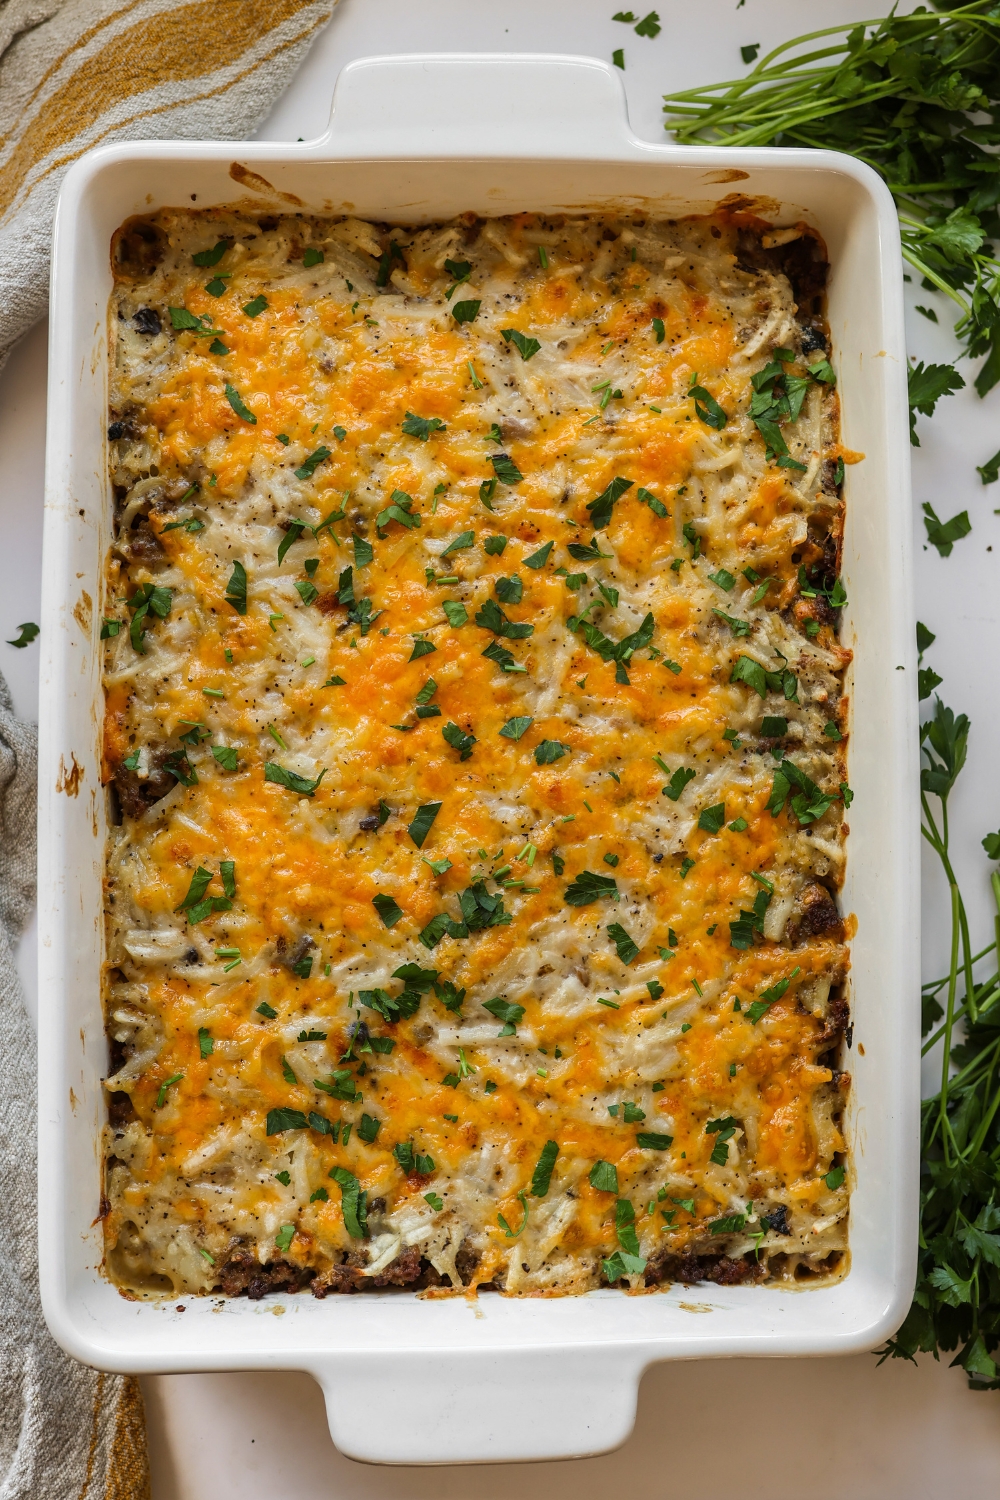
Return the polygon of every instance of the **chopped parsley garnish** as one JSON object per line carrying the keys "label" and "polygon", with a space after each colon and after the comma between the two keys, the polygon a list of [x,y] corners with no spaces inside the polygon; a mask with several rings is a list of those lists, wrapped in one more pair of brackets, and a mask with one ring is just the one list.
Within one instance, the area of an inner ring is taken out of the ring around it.
{"label": "chopped parsley garnish", "polygon": [[743,682],[764,700],[768,690],[782,693],[787,701],[798,702],[797,693],[798,685],[796,676],[787,668],[777,672],[770,671],[751,658],[741,655],[733,666],[730,681],[735,682]]}
{"label": "chopped parsley garnish", "polygon": [[516,1239],[522,1234],[527,1225],[529,1217],[529,1210],[525,1191],[521,1190],[516,1196],[523,1209],[523,1219],[521,1225],[516,1231],[511,1228],[503,1215],[498,1213],[497,1217],[498,1223],[504,1231],[507,1238]]}
{"label": "chopped parsley garnish", "polygon": [[756,935],[763,936],[763,923],[772,898],[772,890],[763,888],[756,896],[751,910],[741,909],[739,917],[736,922],[730,921],[730,945],[739,950],[748,950],[753,944]]}
{"label": "chopped parsley garnish", "polygon": [[516,485],[523,480],[523,476],[515,463],[507,454],[499,453],[491,456],[490,460],[498,480],[505,485],[512,486]]}
{"label": "chopped parsley garnish", "polygon": [[388,250],[384,252],[380,258],[378,274],[376,280],[376,285],[380,287],[387,285],[389,280],[393,261],[398,260],[405,267],[405,261],[402,251],[395,241],[391,240]]}
{"label": "chopped parsley garnish", "polygon": [[303,266],[308,269],[325,261],[325,252],[311,245],[305,248],[303,256]]}
{"label": "chopped parsley garnish", "polygon": [[530,726],[533,721],[531,716],[520,716],[509,719],[499,731],[500,735],[516,742],[520,739]]}
{"label": "chopped parsley garnish", "polygon": [[225,595],[226,600],[241,616],[245,616],[247,612],[247,577],[245,569],[241,562],[235,560],[231,575],[227,583]]}
{"label": "chopped parsley garnish", "polygon": [[344,1167],[337,1166],[331,1169],[329,1175],[341,1188],[344,1223],[351,1237],[360,1239],[367,1238],[367,1192],[361,1189],[357,1177]]}
{"label": "chopped parsley garnish", "polygon": [[621,962],[627,965],[632,963],[639,953],[639,948],[623,926],[619,923],[610,923],[606,929],[608,936],[615,945],[618,957]]}
{"label": "chopped parsley garnish", "polygon": [[824,1182],[829,1190],[835,1191],[841,1187],[845,1179],[846,1173],[845,1168],[841,1167],[835,1167],[825,1175]]}
{"label": "chopped parsley garnish", "polygon": [[306,523],[296,518],[292,518],[278,547],[277,554],[277,560],[280,568],[288,551],[306,528]]}
{"label": "chopped parsley garnish", "polygon": [[372,898],[372,902],[384,925],[388,928],[392,927],[402,918],[403,913],[393,897],[386,894],[381,893]]}
{"label": "chopped parsley garnish", "polygon": [[579,907],[591,904],[601,898],[610,896],[616,901],[620,898],[615,878],[598,874],[585,869],[579,873],[566,889],[564,893],[564,900],[566,904]]}
{"label": "chopped parsley garnish", "polygon": [[433,433],[447,430],[444,422],[439,417],[425,418],[407,411],[402,424],[402,430],[404,434],[413,436],[424,442],[428,441]]}
{"label": "chopped parsley garnish", "polygon": [[796,977],[800,971],[797,966],[791,975],[778,981],[772,986],[761,992],[760,998],[749,1005],[746,1014],[751,1024],[755,1025],[773,1004],[782,998],[788,989],[791,979]]}
{"label": "chopped parsley garnish", "polygon": [[256,1012],[269,1019],[273,1019],[277,1017],[278,1013],[268,1002],[263,1001],[256,1008]]}
{"label": "chopped parsley garnish", "polygon": [[600,1191],[617,1194],[619,1190],[617,1169],[614,1164],[599,1159],[592,1167],[589,1174],[589,1179],[591,1186]]}
{"label": "chopped parsley garnish", "polygon": [[468,936],[469,930],[466,924],[455,920],[444,911],[436,915],[431,920],[418,934],[419,941],[429,950],[433,949],[445,935],[455,938],[464,938]]}
{"label": "chopped parsley garnish", "polygon": [[471,548],[475,542],[475,533],[471,530],[462,533],[455,538],[444,550],[440,556],[445,557],[457,552]]}
{"label": "chopped parsley garnish", "polygon": [[525,1011],[524,1007],[507,1001],[501,997],[496,997],[488,1001],[483,1002],[483,1008],[487,1010],[503,1023],[502,1030],[497,1034],[501,1037],[515,1035],[517,1026],[522,1021]]}
{"label": "chopped parsley garnish", "polygon": [[267,299],[263,294],[259,294],[254,298],[243,306],[242,310],[248,317],[255,318],[269,306]]}
{"label": "chopped parsley garnish", "polygon": [[709,580],[713,582],[725,591],[730,592],[734,588],[736,581],[735,577],[724,568],[720,568],[714,573],[708,574]]}
{"label": "chopped parsley garnish", "polygon": [[642,1149],[661,1151],[668,1150],[673,1141],[673,1137],[669,1135],[649,1132],[638,1132],[636,1136],[636,1143]]}
{"label": "chopped parsley garnish", "polygon": [[595,532],[609,526],[615,503],[633,486],[634,482],[617,475],[596,499],[588,503],[586,508],[590,513],[590,520]]}
{"label": "chopped parsley garnish", "polygon": [[501,335],[507,344],[513,344],[520,354],[523,360],[527,361],[540,350],[541,346],[538,340],[513,329],[501,329]]}
{"label": "chopped parsley garnish", "polygon": [[276,763],[269,762],[264,765],[264,777],[265,781],[280,785],[299,795],[312,797],[326,773],[325,769],[314,779],[307,778]]}
{"label": "chopped parsley garnish", "polygon": [[689,857],[685,857],[681,864],[679,873],[681,880],[685,880],[691,869],[694,868],[696,861]]}
{"label": "chopped parsley garnish", "polygon": [[258,418],[248,409],[239,393],[233,385],[227,383],[224,388],[226,397],[234,413],[243,420],[255,426]]}
{"label": "chopped parsley garnish", "polygon": [[469,299],[457,303],[450,309],[457,323],[470,323],[476,320],[482,302],[478,299]]}
{"label": "chopped parsley garnish", "polygon": [[965,384],[964,379],[953,366],[945,364],[933,364],[926,366],[921,361],[908,369],[908,399],[910,411],[910,440],[912,445],[921,446],[916,431],[916,413],[933,416],[938,400],[963,388]]}
{"label": "chopped parsley garnish", "polygon": [[412,514],[413,499],[407,493],[397,489],[392,492],[390,505],[376,515],[376,527],[380,535],[392,521],[410,529],[421,526],[420,514]]}
{"label": "chopped parsley garnish", "polygon": [[459,752],[461,760],[465,761],[471,757],[473,747],[476,742],[475,736],[462,730],[456,723],[450,722],[441,729],[442,736],[451,747]]}
{"label": "chopped parsley garnish", "polygon": [[296,1229],[294,1224],[285,1224],[280,1227],[275,1236],[275,1244],[279,1251],[283,1253],[288,1250],[295,1235]]}
{"label": "chopped parsley garnish", "polygon": [[[746,1225],[746,1214],[737,1213],[726,1216],[710,1222],[708,1227],[711,1234],[716,1235],[739,1233],[743,1231]],[[714,1151],[711,1159],[716,1160]]]}
{"label": "chopped parsley garnish", "polygon": [[716,1141],[710,1154],[710,1160],[717,1165],[726,1166],[729,1160],[728,1143],[734,1134],[738,1123],[734,1117],[728,1116],[708,1121],[705,1128],[707,1134],[712,1134],[716,1135]]}
{"label": "chopped parsley garnish", "polygon": [[800,824],[805,826],[822,818],[836,799],[836,794],[825,793],[794,763],[784,758],[774,776],[771,793],[767,806],[773,817],[779,816],[793,787],[798,789],[791,797],[791,808]]}
{"label": "chopped parsley garnish", "polygon": [[411,662],[424,656],[435,652],[437,648],[433,643],[425,639],[418,638],[415,641],[411,655],[407,660]]}
{"label": "chopped parsley garnish", "polygon": [[[476,624],[491,631],[497,636],[513,639],[525,639],[534,633],[534,626],[528,623],[512,622],[493,600],[487,599],[475,617]],[[526,560],[527,565],[531,560]]]}
{"label": "chopped parsley garnish", "polygon": [[545,544],[537,551],[530,556],[524,559],[524,565],[534,570],[538,570],[542,568],[548,560],[554,544],[551,540]]}
{"label": "chopped parsley garnish", "polygon": [[148,627],[150,613],[162,620],[169,615],[172,605],[172,589],[155,586],[148,582],[139,586],[132,598],[128,600],[128,607],[133,611],[130,629],[130,638],[133,648],[140,654],[145,654],[142,638],[143,634]]}
{"label": "chopped parsley garnish", "polygon": [[[17,648],[24,648],[38,636],[40,627],[33,622],[24,622],[17,627],[19,634],[15,639],[6,642]],[[102,628],[102,638],[106,638],[103,633]],[[117,630],[113,633],[117,634]]]}
{"label": "chopped parsley garnish", "polygon": [[445,294],[449,301],[457,286],[469,280],[472,269],[471,263],[466,261],[455,261],[447,257],[444,263],[446,269],[454,280]]}
{"label": "chopped parsley garnish", "polygon": [[235,894],[235,882],[231,879],[232,866],[230,863],[230,880],[224,880],[225,897],[207,897],[206,892],[213,878],[213,873],[200,866],[194,871],[187,894],[175,910],[187,912],[187,920],[192,925],[196,925],[207,918],[210,914],[231,909],[232,903],[231,896]]}
{"label": "chopped parsley garnish", "polygon": [[232,241],[228,240],[219,240],[213,248],[204,250],[193,254],[192,259],[194,264],[203,268],[215,266],[229,248]]}
{"label": "chopped parsley garnish", "polygon": [[[172,327],[175,331],[194,331],[203,335],[206,331],[205,320],[183,308],[169,306],[168,311],[170,316]],[[211,324],[211,319],[207,319],[208,323]]]}
{"label": "chopped parsley garnish", "polygon": [[725,822],[725,804],[721,803],[702,810],[699,816],[698,827],[707,832],[714,834],[720,832]]}
{"label": "chopped parsley garnish", "polygon": [[736,637],[744,637],[750,634],[752,628],[750,623],[713,607],[713,613],[730,627]]}
{"label": "chopped parsley garnish", "polygon": [[163,526],[162,533],[177,529],[182,529],[191,534],[196,534],[205,528],[205,523],[193,515],[182,520],[176,521]]}
{"label": "chopped parsley garnish", "polygon": [[688,396],[694,400],[696,414],[702,422],[716,430],[721,430],[726,426],[728,419],[727,414],[706,388],[693,382],[688,391]]}
{"label": "chopped parsley garnish", "polygon": [[665,505],[645,487],[639,487],[636,492],[636,500],[645,505],[656,515],[661,518],[668,518],[670,514]]}
{"label": "chopped parsley garnish", "polygon": [[464,604],[459,601],[451,600],[445,600],[441,606],[452,628],[459,628],[468,621],[468,614]]}
{"label": "chopped parsley garnish", "polygon": [[298,1110],[290,1108],[278,1108],[268,1111],[266,1122],[266,1135],[271,1136],[293,1130],[303,1130],[308,1128],[308,1122],[305,1114]]}
{"label": "chopped parsley garnish", "polygon": [[416,847],[421,848],[441,808],[443,803],[437,802],[420,806],[408,828],[408,832]]}
{"label": "chopped parsley garnish", "polygon": [[506,547],[508,539],[506,536],[499,534],[494,534],[485,539],[484,546],[484,551],[490,555],[501,555]]}
{"label": "chopped parsley garnish", "polygon": [[543,740],[536,747],[534,753],[536,763],[541,765],[554,763],[564,755],[570,753],[570,747],[560,742],[551,740]]}
{"label": "chopped parsley garnish", "polygon": [[694,769],[687,767],[678,767],[672,774],[659,756],[655,756],[654,760],[664,772],[670,776],[669,784],[662,789],[662,793],[674,802],[678,801],[686,787],[696,776]]}
{"label": "chopped parsley garnish", "polygon": [[526,673],[527,669],[522,665],[516,662],[512,654],[495,640],[481,653],[483,657],[490,659],[497,663],[505,673]]}
{"label": "chopped parsley garnish", "polygon": [[374,555],[374,550],[371,544],[356,534],[352,534],[352,538],[354,561],[354,567],[365,567],[372,562]]}
{"label": "chopped parsley garnish", "polygon": [[378,1134],[382,1121],[364,1112],[357,1127],[358,1137],[367,1144],[373,1144]]}
{"label": "chopped parsley garnish", "polygon": [[941,522],[930,504],[925,502],[922,507],[928,542],[937,549],[941,557],[950,557],[955,542],[970,534],[972,527],[967,511],[963,510],[946,522]]}
{"label": "chopped parsley garnish", "polygon": [[559,1151],[558,1143],[552,1140],[546,1140],[533,1174],[530,1192],[532,1196],[544,1198],[548,1192],[554,1167]]}
{"label": "chopped parsley garnish", "polygon": [[519,576],[515,575],[509,577],[502,577],[495,582],[494,590],[501,602],[516,604],[521,602],[523,595],[523,583]]}
{"label": "chopped parsley garnish", "polygon": [[665,328],[663,319],[657,317],[652,319],[652,325],[657,343],[663,343],[665,335]]}
{"label": "chopped parsley garnish", "polygon": [[595,533],[590,544],[568,543],[567,550],[576,561],[593,561],[610,558],[613,554],[604,554],[600,549],[597,537]]}
{"label": "chopped parsley garnish", "polygon": [[295,471],[295,477],[301,480],[310,479],[318,466],[330,456],[331,452],[325,445],[321,445],[311,453]]}
{"label": "chopped parsley garnish", "polygon": [[760,734],[766,738],[782,738],[787,735],[788,725],[787,719],[782,716],[764,716],[761,723]]}
{"label": "chopped parsley garnish", "polygon": [[992,458],[988,459],[984,465],[976,467],[984,486],[997,482],[1000,477],[1000,450]]}

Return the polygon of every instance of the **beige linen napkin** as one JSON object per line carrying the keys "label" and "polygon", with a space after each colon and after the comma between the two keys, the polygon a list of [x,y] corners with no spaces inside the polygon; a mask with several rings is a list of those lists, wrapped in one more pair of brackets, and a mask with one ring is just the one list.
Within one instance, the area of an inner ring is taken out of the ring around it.
{"label": "beige linen napkin", "polygon": [[35,885],[35,847],[36,729],[15,718],[6,684],[0,676],[0,1082],[0,1498],[10,1500],[149,1500],[150,1492],[141,1394],[136,1379],[100,1375],[67,1357],[54,1343],[42,1322],[37,1283],[35,1037],[27,1016],[14,963],[14,946],[31,912]]}
{"label": "beige linen napkin", "polygon": [[44,313],[48,285],[49,247],[54,206],[63,172],[88,148],[115,140],[145,138],[247,138],[285,88],[319,30],[329,19],[338,0],[0,0],[0,367],[13,343]]}
{"label": "beige linen napkin", "polygon": [[[284,89],[316,34],[332,15],[334,0],[0,0],[0,367],[13,345],[45,310],[54,205],[63,173],[86,149],[109,141],[139,138],[247,138]],[[67,1357],[53,1342],[41,1318],[37,1279],[35,1042],[14,965],[14,948],[35,899],[35,729],[15,719],[6,685],[0,675],[0,1500],[151,1500],[141,1392],[135,1378],[100,1374]]]}

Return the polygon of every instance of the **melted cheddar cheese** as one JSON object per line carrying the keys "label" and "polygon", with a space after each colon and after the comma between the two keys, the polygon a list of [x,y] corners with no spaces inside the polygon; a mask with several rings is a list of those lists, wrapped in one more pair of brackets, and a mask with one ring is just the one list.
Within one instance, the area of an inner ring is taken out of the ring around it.
{"label": "melted cheddar cheese", "polygon": [[108,1272],[129,1295],[439,1285],[548,1295],[684,1281],[830,1277],[845,1267],[848,1179],[840,1122],[847,1077],[837,1069],[848,955],[836,901],[844,860],[846,653],[836,642],[843,458],[821,314],[822,248],[808,232],[771,253],[759,222],[732,213],[675,222],[615,217],[473,219],[420,228],[173,210],[124,226],[114,241],[110,456],[117,528],[107,570],[105,767],[115,813],[108,849],[106,1011],[111,1050],[105,1210]]}

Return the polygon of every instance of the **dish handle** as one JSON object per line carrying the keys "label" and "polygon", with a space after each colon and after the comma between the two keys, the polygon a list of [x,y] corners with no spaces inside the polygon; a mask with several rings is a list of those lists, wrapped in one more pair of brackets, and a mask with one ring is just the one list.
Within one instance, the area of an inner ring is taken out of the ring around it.
{"label": "dish handle", "polygon": [[600,59],[578,56],[494,54],[430,54],[362,58],[346,66],[337,79],[329,130],[318,146],[340,158],[417,158],[428,155],[469,158],[531,156],[543,151],[547,157],[619,159],[623,149],[642,150],[629,125],[625,93],[620,74]]}
{"label": "dish handle", "polygon": [[344,1455],[363,1462],[403,1464],[491,1463],[584,1457],[617,1448],[630,1436],[635,1420],[638,1384],[644,1362],[635,1350],[594,1344],[583,1347],[458,1350],[356,1351],[327,1357],[311,1365],[311,1372],[323,1388],[332,1440]]}

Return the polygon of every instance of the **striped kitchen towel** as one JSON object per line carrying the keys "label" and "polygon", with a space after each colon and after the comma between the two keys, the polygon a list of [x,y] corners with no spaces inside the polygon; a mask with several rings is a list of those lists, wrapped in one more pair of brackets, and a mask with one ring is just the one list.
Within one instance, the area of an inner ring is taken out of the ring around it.
{"label": "striped kitchen towel", "polygon": [[12,346],[45,311],[53,211],[63,172],[88,148],[115,140],[145,138],[247,139],[285,88],[319,30],[327,23],[338,0],[0,0],[0,367]]}
{"label": "striped kitchen towel", "polygon": [[[110,141],[139,138],[246,138],[268,112],[332,12],[337,0],[0,0],[0,366],[14,344],[45,310],[53,209],[63,173],[87,148]],[[35,1041],[18,980],[13,951],[35,900],[35,729],[15,718],[6,685],[0,675],[0,1325],[0,1500],[151,1500],[142,1395],[136,1378],[101,1374],[66,1356],[49,1335],[41,1315],[37,1274]]]}

